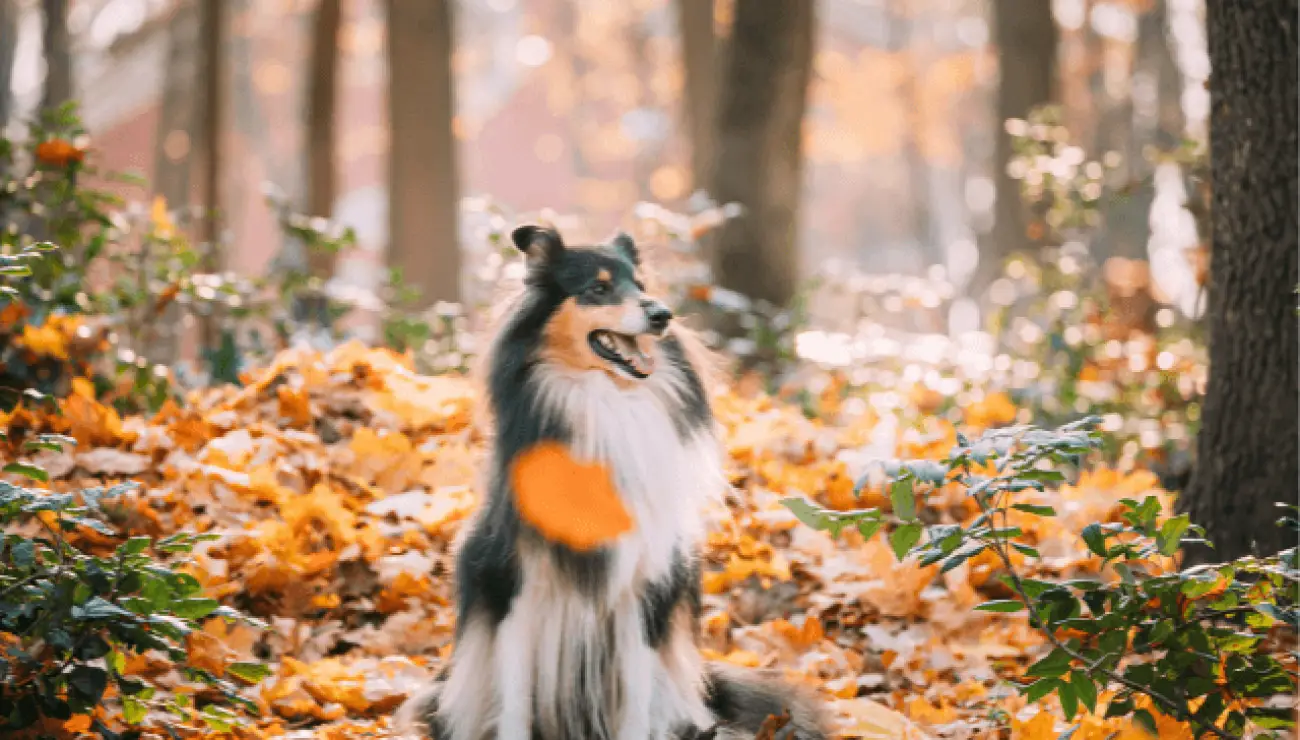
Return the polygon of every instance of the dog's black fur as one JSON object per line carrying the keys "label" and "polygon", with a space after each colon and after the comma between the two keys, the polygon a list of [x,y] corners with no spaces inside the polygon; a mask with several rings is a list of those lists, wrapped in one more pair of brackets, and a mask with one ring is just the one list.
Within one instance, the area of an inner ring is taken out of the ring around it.
{"label": "dog's black fur", "polygon": [[[539,373],[548,324],[567,301],[582,307],[611,306],[638,300],[649,310],[659,310],[659,304],[645,299],[638,273],[640,257],[631,239],[621,234],[608,245],[591,248],[566,248],[555,231],[526,225],[513,231],[513,242],[529,256],[524,294],[497,335],[488,356],[487,395],[495,426],[488,497],[461,542],[455,566],[458,603],[457,648],[468,624],[485,622],[495,629],[508,616],[524,582],[522,558],[550,554],[558,576],[585,598],[598,599],[612,567],[609,549],[580,552],[547,540],[519,516],[511,488],[510,465],[520,454],[542,441],[569,443],[575,433],[562,414],[546,413]],[[703,703],[714,716],[715,727],[682,726],[671,729],[673,738],[752,737],[768,715],[790,711],[793,719],[781,737],[813,739],[825,737],[820,709],[811,697],[772,677],[725,666],[706,666],[701,684]],[[645,643],[657,651],[667,643],[675,626],[674,615],[684,611],[690,615],[691,644],[696,643],[701,606],[700,571],[694,545],[675,548],[669,573],[640,587],[639,603]],[[662,364],[679,375],[679,391],[670,402],[669,412],[683,444],[694,435],[708,432],[714,422],[705,388],[679,337],[669,331],[657,340]],[[446,668],[431,690],[410,700],[400,713],[426,734],[447,739],[438,687],[448,679]],[[564,728],[581,728],[583,738],[615,740],[610,707],[575,706],[559,708]],[[534,720],[530,740],[580,740],[546,735]],[[618,661],[610,654],[596,662],[606,671],[614,671]],[[587,676],[577,677],[578,685],[609,680],[607,676]],[[592,290],[594,282],[606,283],[602,290]]]}

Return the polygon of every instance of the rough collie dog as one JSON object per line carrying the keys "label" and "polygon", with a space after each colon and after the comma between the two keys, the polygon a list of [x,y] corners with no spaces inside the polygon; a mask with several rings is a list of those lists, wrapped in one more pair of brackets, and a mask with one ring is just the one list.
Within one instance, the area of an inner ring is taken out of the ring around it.
{"label": "rough collie dog", "polygon": [[[487,499],[461,537],[456,562],[458,621],[453,656],[430,689],[408,700],[397,716],[398,726],[443,740],[658,740],[752,737],[769,715],[790,715],[778,738],[825,738],[820,707],[809,695],[770,676],[702,663],[696,643],[701,601],[697,553],[702,537],[702,504],[726,488],[712,415],[696,363],[668,308],[645,294],[638,251],[631,238],[620,233],[605,245],[567,248],[555,230],[525,225],[513,230],[512,241],[526,256],[525,288],[485,357],[487,398],[495,429]],[[551,539],[521,515],[514,462],[540,444],[561,445],[577,464],[602,466],[633,525],[623,535],[595,547],[577,549]]]}

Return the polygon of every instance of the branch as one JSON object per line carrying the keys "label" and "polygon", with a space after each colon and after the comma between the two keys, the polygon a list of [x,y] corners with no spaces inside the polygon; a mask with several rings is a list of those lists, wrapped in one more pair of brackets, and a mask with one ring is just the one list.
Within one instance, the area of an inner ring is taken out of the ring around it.
{"label": "branch", "polygon": [[[1060,650],[1072,659],[1084,664],[1086,671],[1099,673],[1109,681],[1120,684],[1131,690],[1146,696],[1165,708],[1166,713],[1179,719],[1196,725],[1225,740],[1243,740],[1240,736],[1231,734],[1210,723],[1205,723],[1190,715],[1181,705],[1148,687],[1144,687],[1137,683],[1110,669],[1099,667],[1102,657],[1092,663],[1084,656],[1070,648],[1057,638],[1054,632],[1040,622],[1039,629],[1054,647]],[[1006,541],[995,537],[993,541],[994,550],[1000,558],[1017,594],[1026,608],[1032,610],[1032,601],[1027,594],[1006,550]],[[987,512],[987,506],[981,502],[979,506]]]}

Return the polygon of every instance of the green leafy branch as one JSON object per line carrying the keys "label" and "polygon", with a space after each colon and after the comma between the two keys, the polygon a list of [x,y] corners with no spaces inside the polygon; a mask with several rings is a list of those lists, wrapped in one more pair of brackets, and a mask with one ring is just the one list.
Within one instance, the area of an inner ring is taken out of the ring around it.
{"label": "green leafy branch", "polygon": [[[1015,596],[983,603],[976,610],[997,613],[1028,612],[1030,624],[1042,632],[1053,649],[1025,671],[1034,681],[1020,688],[1031,701],[1056,693],[1068,721],[1073,719],[1081,707],[1095,713],[1100,691],[1115,685],[1119,692],[1106,708],[1106,717],[1128,716],[1154,733],[1154,715],[1134,702],[1140,694],[1169,716],[1192,725],[1198,734],[1241,739],[1249,726],[1265,732],[1294,726],[1289,708],[1260,704],[1295,693],[1296,679],[1267,644],[1275,629],[1296,632],[1300,584],[1294,548],[1276,556],[1169,572],[1159,564],[1188,543],[1203,543],[1204,531],[1183,515],[1163,519],[1159,498],[1121,499],[1122,522],[1091,523],[1079,533],[1088,549],[1114,577],[1109,580],[1041,580],[1018,573],[1013,552],[1036,561],[1040,556],[1010,516],[1051,517],[1057,513],[1039,494],[1066,479],[1060,468],[1076,466],[1103,441],[1092,429],[1099,420],[1088,418],[1050,431],[1024,426],[991,431],[972,443],[962,435],[946,460],[901,462],[890,469],[891,515],[874,508],[843,512],[824,509],[800,497],[782,501],[804,524],[836,534],[852,526],[868,539],[888,527],[887,540],[898,559],[914,555],[922,566],[938,564],[943,573],[990,549],[1004,567],[1002,581]],[[980,513],[968,524],[923,524],[916,496],[949,484],[961,486],[977,505]]]}

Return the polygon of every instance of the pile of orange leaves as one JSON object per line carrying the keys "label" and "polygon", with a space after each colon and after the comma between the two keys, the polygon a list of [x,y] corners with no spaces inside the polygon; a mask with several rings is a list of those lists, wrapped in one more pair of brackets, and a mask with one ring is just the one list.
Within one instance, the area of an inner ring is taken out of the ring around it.
{"label": "pile of orange leaves", "polygon": [[[21,456],[23,435],[53,431],[77,438],[77,447],[24,457],[51,472],[50,488],[68,490],[131,479],[143,486],[110,508],[112,523],[124,534],[161,536],[183,530],[217,534],[185,566],[215,598],[269,622],[266,632],[213,620],[189,640],[191,662],[219,674],[233,661],[265,660],[274,674],[244,690],[264,711],[236,733],[245,737],[385,737],[390,716],[406,695],[433,675],[451,651],[454,627],[451,541],[479,501],[484,439],[473,423],[473,386],[457,376],[419,377],[399,355],[351,343],[324,354],[288,350],[240,386],[207,390],[149,417],[122,417],[95,399],[88,383],[78,383],[57,414],[22,408],[0,417],[9,434],[7,457]],[[886,545],[847,533],[838,541],[800,525],[778,501],[786,495],[804,495],[838,508],[888,504],[881,490],[854,491],[873,418],[811,418],[768,398],[727,391],[714,399],[724,431],[733,493],[711,512],[703,566],[704,612],[701,634],[706,658],[774,669],[821,691],[844,738],[1050,738],[1065,727],[1053,704],[1026,705],[1015,690],[1025,666],[1043,654],[1043,640],[1019,616],[971,611],[987,598],[1006,598],[993,559],[978,557],[945,574],[912,562],[897,563]],[[517,462],[517,478],[543,482],[519,487],[520,512],[549,536],[578,548],[590,548],[635,526],[612,493],[607,472],[572,461],[562,448],[543,446]],[[1075,534],[1084,522],[1113,517],[1119,498],[1157,491],[1153,476],[1102,471],[1048,495],[1068,502],[1060,519],[1026,521],[1024,527],[1057,576],[1085,568],[1086,552]],[[893,439],[894,454],[939,456],[948,452],[956,433],[946,422],[930,421]],[[132,656],[126,667],[175,693],[197,691],[158,655]],[[962,496],[939,490],[924,501],[936,521],[966,521],[972,514]],[[1124,722],[1088,716],[1075,738],[1142,737],[1141,730]],[[72,534],[80,546],[108,551],[119,541],[87,530]],[[1161,718],[1161,737],[1192,737],[1186,728]],[[578,502],[562,494],[576,480],[591,498]],[[88,726],[88,718],[74,718],[61,728],[71,736]]]}

